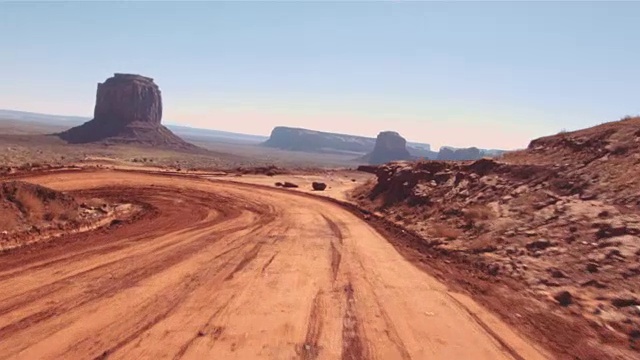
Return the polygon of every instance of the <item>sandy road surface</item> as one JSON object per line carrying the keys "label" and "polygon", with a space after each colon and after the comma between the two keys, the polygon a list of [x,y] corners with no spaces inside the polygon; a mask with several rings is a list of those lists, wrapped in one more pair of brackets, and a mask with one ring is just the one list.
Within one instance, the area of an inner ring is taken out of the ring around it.
{"label": "sandy road surface", "polygon": [[383,238],[360,219],[332,203],[292,193],[239,184],[127,172],[101,171],[97,172],[71,172],[34,176],[26,180],[59,189],[107,198],[124,198],[150,205],[148,213],[136,222],[90,233],[70,235],[36,251],[25,249],[0,256],[0,358],[23,359],[144,359],[461,359],[544,358],[537,350],[467,298],[451,293],[441,284],[409,263]]}

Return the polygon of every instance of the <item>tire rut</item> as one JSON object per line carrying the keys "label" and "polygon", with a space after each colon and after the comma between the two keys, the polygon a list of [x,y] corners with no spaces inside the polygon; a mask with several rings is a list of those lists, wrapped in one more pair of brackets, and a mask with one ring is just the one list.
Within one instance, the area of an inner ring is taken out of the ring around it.
{"label": "tire rut", "polygon": [[319,355],[321,348],[319,345],[319,340],[322,332],[323,326],[321,315],[323,305],[322,300],[323,293],[320,289],[314,297],[307,325],[307,332],[303,343],[296,346],[296,352],[301,360],[315,360]]}
{"label": "tire rut", "polygon": [[365,360],[369,359],[367,350],[364,344],[367,343],[363,339],[359,322],[356,312],[356,303],[354,295],[354,290],[352,285],[350,282],[344,287],[344,291],[346,299],[346,310],[343,318],[342,339],[342,351],[341,360]]}

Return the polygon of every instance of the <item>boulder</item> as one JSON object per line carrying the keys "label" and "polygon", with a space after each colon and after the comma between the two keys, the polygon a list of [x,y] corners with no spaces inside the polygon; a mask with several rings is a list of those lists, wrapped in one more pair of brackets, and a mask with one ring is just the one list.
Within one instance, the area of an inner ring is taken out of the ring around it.
{"label": "boulder", "polygon": [[573,298],[572,294],[568,291],[560,291],[553,296],[556,301],[557,301],[559,305],[564,306],[568,306],[573,303]]}
{"label": "boulder", "polygon": [[323,191],[325,190],[327,186],[325,183],[319,182],[313,182],[312,185],[313,190],[316,191]]}

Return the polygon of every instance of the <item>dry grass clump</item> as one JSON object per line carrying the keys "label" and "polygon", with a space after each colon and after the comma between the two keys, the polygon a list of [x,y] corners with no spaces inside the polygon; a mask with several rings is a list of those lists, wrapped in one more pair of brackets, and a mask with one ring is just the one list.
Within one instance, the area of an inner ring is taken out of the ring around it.
{"label": "dry grass clump", "polygon": [[34,194],[32,192],[19,190],[15,196],[16,204],[25,215],[26,216],[31,219],[42,219],[44,216],[44,206],[41,200]]}
{"label": "dry grass clump", "polygon": [[463,211],[465,218],[470,221],[489,220],[493,218],[495,214],[488,206],[484,205],[475,205],[468,208]]}
{"label": "dry grass clump", "polygon": [[461,230],[452,227],[446,224],[434,224],[430,230],[430,234],[435,237],[445,238],[449,240],[453,240],[459,237],[463,234]]}

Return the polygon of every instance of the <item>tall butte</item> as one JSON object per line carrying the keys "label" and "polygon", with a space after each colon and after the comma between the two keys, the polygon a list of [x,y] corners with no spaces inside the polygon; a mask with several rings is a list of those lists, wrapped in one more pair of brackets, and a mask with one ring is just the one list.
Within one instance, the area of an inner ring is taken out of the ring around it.
{"label": "tall butte", "polygon": [[373,152],[368,155],[369,163],[375,165],[398,160],[411,160],[412,157],[406,147],[406,140],[396,132],[390,131],[383,131],[378,134]]}
{"label": "tall butte", "polygon": [[103,83],[98,84],[96,100],[93,119],[83,124],[58,134],[60,138],[75,144],[97,142],[135,144],[166,148],[188,150],[197,149],[197,147],[181,139],[161,124],[162,112],[162,102],[160,89],[151,78],[133,74],[124,74],[116,73],[113,77],[109,78]]}

